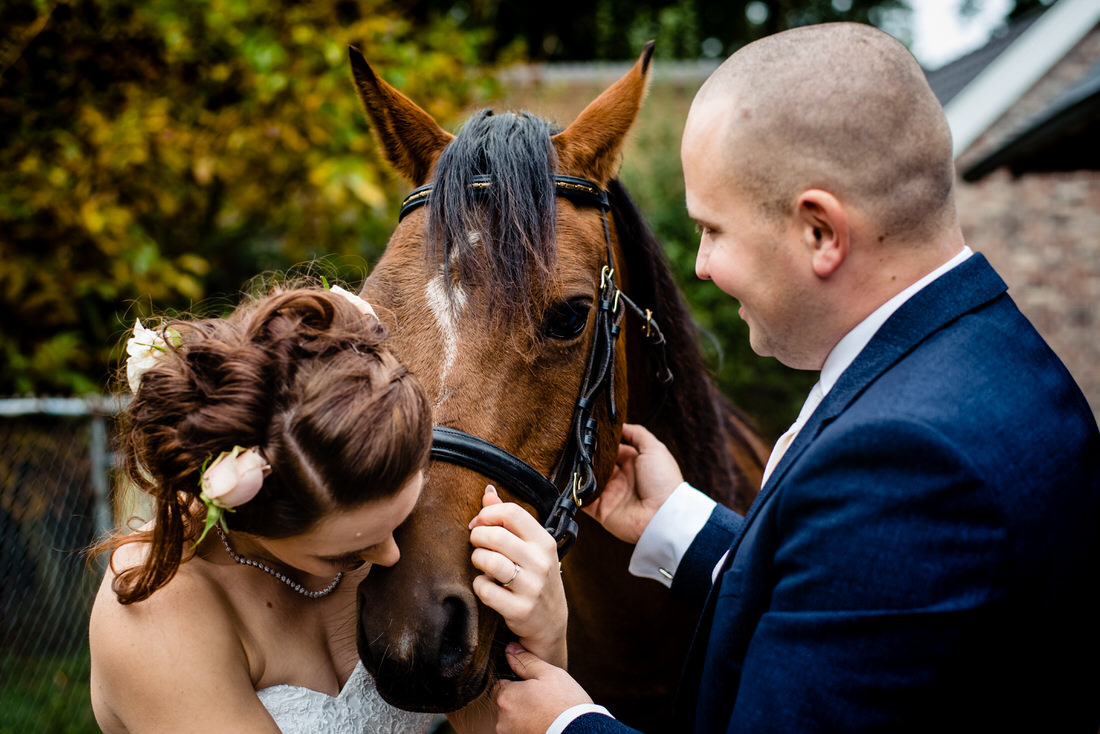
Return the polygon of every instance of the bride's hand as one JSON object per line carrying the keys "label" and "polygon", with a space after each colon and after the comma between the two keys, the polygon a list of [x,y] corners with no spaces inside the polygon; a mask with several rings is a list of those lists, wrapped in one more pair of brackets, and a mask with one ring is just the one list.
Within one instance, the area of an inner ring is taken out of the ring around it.
{"label": "bride's hand", "polygon": [[566,666],[566,631],[567,611],[555,541],[540,523],[519,505],[503,502],[490,484],[483,498],[483,510],[470,522],[473,565],[484,573],[473,580],[473,590],[483,603],[498,612],[525,648],[559,667]]}

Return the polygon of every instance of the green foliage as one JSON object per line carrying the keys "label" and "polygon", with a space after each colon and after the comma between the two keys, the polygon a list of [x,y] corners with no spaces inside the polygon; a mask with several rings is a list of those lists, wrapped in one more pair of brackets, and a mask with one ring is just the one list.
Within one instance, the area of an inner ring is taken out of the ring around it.
{"label": "green foliage", "polygon": [[[356,44],[384,77],[452,129],[470,106],[503,96],[485,72],[471,75],[486,58],[512,59],[525,48],[544,56],[547,34],[582,38],[591,58],[635,56],[646,38],[658,38],[661,58],[697,55],[701,43],[722,28],[722,49],[745,40],[744,9],[686,0],[634,3],[602,0],[546,17],[523,4],[424,2],[403,14],[381,0],[319,0],[310,3],[252,0],[11,0],[0,11],[0,122],[0,393],[78,394],[103,390],[132,320],[153,311],[217,311],[259,273],[286,270],[324,257],[320,269],[333,278],[358,281],[389,239],[404,188],[380,156],[359,108],[347,66],[346,47]],[[806,377],[752,354],[734,302],[693,274],[696,237],[685,214],[678,156],[679,133],[693,89],[655,85],[622,176],[666,245],[697,316],[719,383],[772,436],[789,424],[808,385]],[[854,0],[844,17],[864,19],[872,2]],[[818,11],[816,2],[798,5],[803,21]],[[527,33],[536,18],[541,35]],[[591,100],[599,88],[576,97]]]}
{"label": "green foliage", "polygon": [[27,732],[49,732],[59,734],[95,734],[100,731],[94,719],[90,698],[90,656],[85,649],[70,656],[29,658],[10,655],[0,656],[0,734],[23,734]]}
{"label": "green foliage", "polygon": [[13,0],[0,8],[0,25],[9,35],[0,45],[0,302],[2,310],[0,393],[82,393],[102,389],[126,328],[150,310],[191,310],[210,296],[236,293],[254,274],[328,256],[334,276],[356,281],[382,249],[394,224],[399,183],[381,159],[358,106],[347,64],[347,45],[359,46],[384,77],[421,102],[438,120],[453,121],[463,106],[493,89],[470,75],[482,34],[458,31],[447,17],[412,22],[381,0],[319,0],[310,3],[258,0]]}

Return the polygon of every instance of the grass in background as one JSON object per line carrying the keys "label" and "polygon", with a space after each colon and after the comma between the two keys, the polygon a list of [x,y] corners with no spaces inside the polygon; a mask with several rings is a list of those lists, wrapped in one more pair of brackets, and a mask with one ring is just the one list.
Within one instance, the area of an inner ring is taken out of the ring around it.
{"label": "grass in background", "polygon": [[84,649],[69,656],[33,659],[5,654],[0,657],[0,734],[96,734],[100,731],[94,719],[90,699],[90,661],[88,650]]}

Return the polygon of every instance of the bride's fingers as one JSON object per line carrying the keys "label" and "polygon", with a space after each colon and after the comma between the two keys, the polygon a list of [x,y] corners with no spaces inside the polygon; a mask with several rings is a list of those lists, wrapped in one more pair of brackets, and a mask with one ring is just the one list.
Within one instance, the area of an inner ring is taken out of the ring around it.
{"label": "bride's fingers", "polygon": [[499,526],[505,528],[523,540],[539,543],[544,543],[547,539],[552,540],[541,522],[516,503],[501,503],[484,507],[469,525],[471,529],[488,526]]}
{"label": "bride's fingers", "polygon": [[500,553],[483,548],[475,548],[471,556],[471,560],[474,566],[492,580],[505,587],[509,587],[513,585],[520,574],[521,565],[507,556]]}
{"label": "bride's fingers", "polygon": [[[502,526],[485,526],[476,528],[471,532],[470,539],[475,554],[480,550],[497,554],[538,575],[546,575],[551,570],[557,570],[558,561],[556,544],[545,530],[538,529],[546,538],[540,538],[536,541],[526,541]],[[476,566],[488,572],[499,575],[509,571],[506,565],[494,566]],[[507,581],[507,577],[502,577],[501,582]]]}
{"label": "bride's fingers", "polygon": [[487,484],[483,496],[483,507],[487,507],[498,504],[502,504],[503,500],[499,496],[496,489],[492,484]]}
{"label": "bride's fingers", "polygon": [[[489,484],[485,488],[482,499],[482,506],[483,508],[495,505],[502,504],[503,502],[493,485]],[[487,523],[482,521],[479,514],[472,519],[468,526],[470,529]]]}

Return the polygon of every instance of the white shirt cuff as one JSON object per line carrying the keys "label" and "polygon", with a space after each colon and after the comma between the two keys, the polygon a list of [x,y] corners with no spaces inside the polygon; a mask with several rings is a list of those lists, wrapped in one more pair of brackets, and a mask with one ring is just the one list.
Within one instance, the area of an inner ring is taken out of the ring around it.
{"label": "white shirt cuff", "polygon": [[581,716],[588,713],[598,713],[613,718],[608,710],[604,707],[593,703],[587,704],[579,704],[571,707],[560,714],[553,722],[547,730],[546,734],[561,734],[568,725]]}
{"label": "white shirt cuff", "polygon": [[628,569],[631,574],[639,577],[653,579],[670,588],[679,564],[691,543],[706,523],[717,503],[684,481],[673,492],[655,514],[643,532],[632,554]]}

